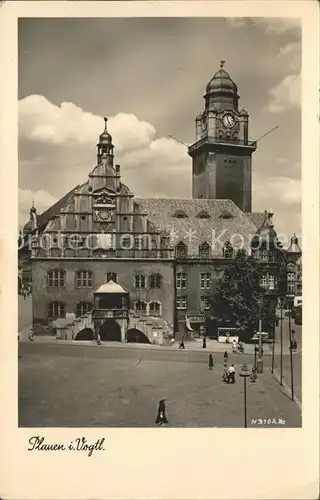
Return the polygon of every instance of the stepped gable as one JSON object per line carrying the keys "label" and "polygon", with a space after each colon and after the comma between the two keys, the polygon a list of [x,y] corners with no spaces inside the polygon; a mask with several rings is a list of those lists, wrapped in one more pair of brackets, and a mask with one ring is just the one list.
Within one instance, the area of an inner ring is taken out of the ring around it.
{"label": "stepped gable", "polygon": [[[44,230],[50,220],[55,217],[59,215],[61,209],[64,209],[66,206],[72,199],[75,192],[81,186],[76,186],[53,205],[41,214],[37,216],[37,223],[38,229],[40,233]],[[27,233],[31,230],[31,222],[29,221],[24,227],[24,232]]]}
{"label": "stepped gable", "polygon": [[[249,250],[252,236],[256,233],[257,227],[250,218],[244,213],[230,200],[196,199],[176,199],[154,198],[135,198],[135,202],[148,214],[148,220],[164,231],[170,232],[173,228],[175,233],[174,242],[175,245],[182,241],[188,246],[188,254],[195,256],[199,255],[199,246],[206,241],[211,246],[214,237],[218,238],[220,234],[219,241],[223,244],[227,243],[231,239],[234,249],[240,248],[244,240],[244,247]],[[221,247],[218,243],[212,246],[212,257],[224,257]]]}

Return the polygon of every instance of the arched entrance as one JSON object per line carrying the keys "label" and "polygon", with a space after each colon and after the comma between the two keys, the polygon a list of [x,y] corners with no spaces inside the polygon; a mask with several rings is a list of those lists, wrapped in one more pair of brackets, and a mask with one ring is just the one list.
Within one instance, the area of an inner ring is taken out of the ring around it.
{"label": "arched entrance", "polygon": [[100,335],[101,341],[117,341],[121,342],[121,330],[120,326],[115,320],[111,319],[106,319],[101,325],[99,329],[99,333]]}
{"label": "arched entrance", "polygon": [[83,329],[77,333],[74,339],[74,340],[79,341],[95,340],[94,339],[94,333],[92,329],[90,328],[85,328]]}
{"label": "arched entrance", "polygon": [[132,328],[127,331],[127,342],[146,343],[146,344],[149,343],[150,345],[150,341],[148,337],[140,330],[136,328]]}

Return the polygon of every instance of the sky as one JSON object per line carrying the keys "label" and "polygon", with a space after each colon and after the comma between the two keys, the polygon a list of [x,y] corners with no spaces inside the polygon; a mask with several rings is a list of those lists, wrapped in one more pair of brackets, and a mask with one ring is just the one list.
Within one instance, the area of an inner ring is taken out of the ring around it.
{"label": "sky", "polygon": [[219,68],[221,59],[226,61],[224,68],[239,87],[240,103],[249,113],[249,136],[254,141],[273,127],[279,127],[260,141],[253,157],[253,211],[273,210],[275,229],[289,239],[294,230],[299,236],[301,231],[301,32],[299,19],[272,18],[192,18],[38,19],[19,19],[19,64],[18,68],[19,106],[19,223],[24,224],[28,220],[32,199],[39,214],[75,186],[84,182],[96,163],[96,143],[104,127],[103,116],[109,117],[108,126],[115,145],[115,163],[121,165],[122,181],[139,197],[191,197],[191,160],[184,145],[169,137],[174,137],[186,144],[195,142],[195,116],[204,109],[205,86]]}

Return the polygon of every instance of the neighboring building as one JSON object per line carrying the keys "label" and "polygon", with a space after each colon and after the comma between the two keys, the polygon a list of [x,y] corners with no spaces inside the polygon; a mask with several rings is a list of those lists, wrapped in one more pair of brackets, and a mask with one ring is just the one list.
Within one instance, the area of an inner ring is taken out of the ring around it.
{"label": "neighboring building", "polygon": [[[52,321],[74,313],[79,317],[90,313],[94,306],[97,289],[110,280],[119,284],[128,294],[128,308],[134,316],[161,318],[171,327],[177,338],[187,337],[191,328],[202,331],[208,310],[208,295],[212,294],[224,268],[232,261],[238,248],[243,247],[250,253],[253,235],[261,239],[266,231],[276,237],[270,212],[251,213],[251,158],[257,144],[248,140],[249,113],[238,108],[239,98],[237,88],[227,72],[221,67],[207,86],[205,97],[205,111],[196,117],[196,143],[188,148],[193,162],[193,199],[136,198],[129,188],[121,182],[120,165],[114,165],[114,148],[105,117],[105,131],[100,135],[97,147],[97,165],[89,174],[87,182],[73,190],[41,216],[32,215],[31,233],[37,231],[38,237],[31,250],[33,293],[33,324],[35,332],[50,331]],[[279,259],[272,253],[263,253],[254,255],[265,263],[269,295],[273,305],[277,292],[277,278]],[[109,320],[115,314],[110,310]]]}
{"label": "neighboring building", "polygon": [[293,234],[289,248],[286,250],[286,254],[288,262],[287,269],[287,294],[293,301],[295,297],[302,296],[302,253],[297,236]]}

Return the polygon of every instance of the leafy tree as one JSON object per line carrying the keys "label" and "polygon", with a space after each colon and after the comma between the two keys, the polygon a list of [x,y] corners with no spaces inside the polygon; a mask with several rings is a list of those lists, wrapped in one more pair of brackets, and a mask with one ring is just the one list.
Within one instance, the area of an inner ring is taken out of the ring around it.
{"label": "leafy tree", "polygon": [[[211,305],[213,315],[217,318],[219,326],[235,327],[240,329],[240,335],[243,340],[250,339],[252,335],[258,328],[258,324],[260,316],[259,302],[264,294],[264,290],[260,284],[263,272],[261,266],[252,257],[248,257],[244,250],[239,250],[232,264],[226,268],[218,283],[217,287],[213,295],[209,300]],[[266,307],[262,306],[262,317],[264,321],[271,320],[271,313]]]}

